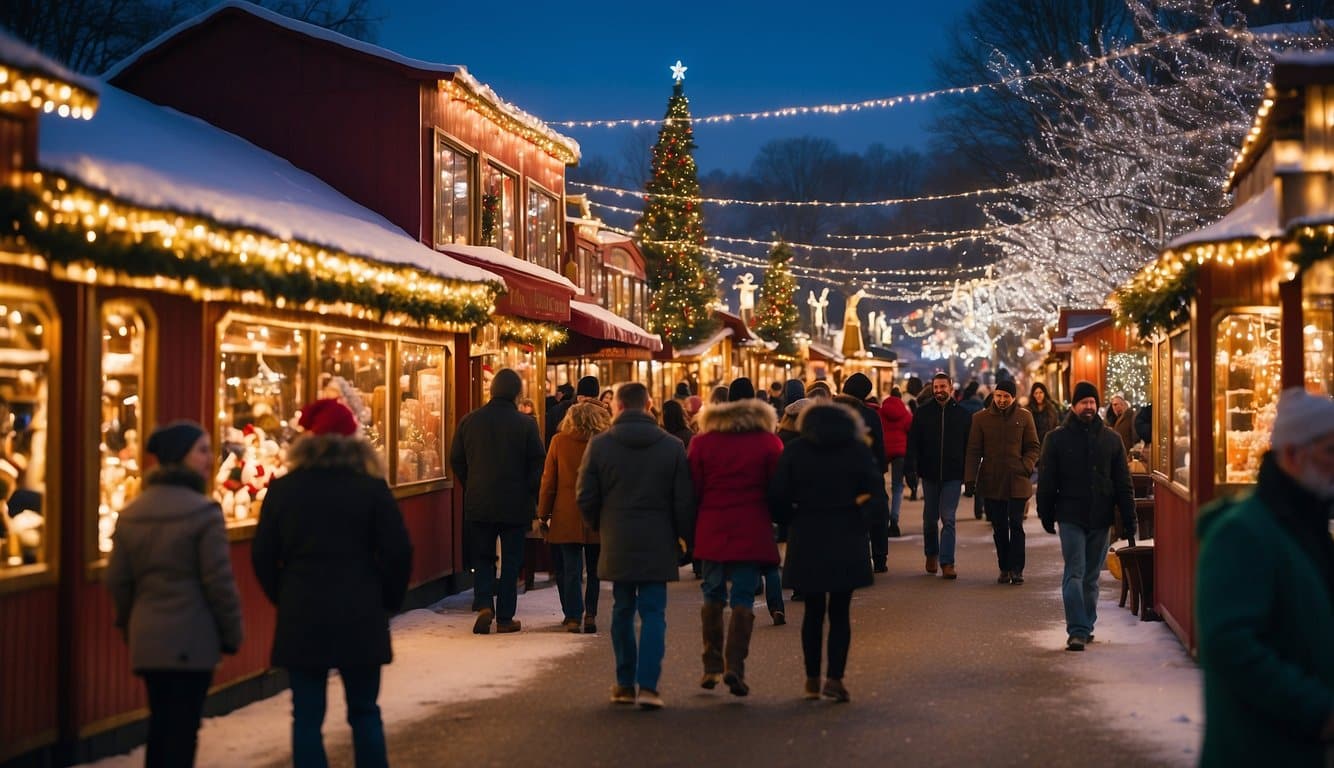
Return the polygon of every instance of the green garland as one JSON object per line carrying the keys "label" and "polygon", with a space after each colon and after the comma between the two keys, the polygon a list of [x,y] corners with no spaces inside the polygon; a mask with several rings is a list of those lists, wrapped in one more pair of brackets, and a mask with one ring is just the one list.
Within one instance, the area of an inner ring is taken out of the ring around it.
{"label": "green garland", "polygon": [[1334,256],[1334,240],[1320,228],[1314,227],[1300,226],[1293,232],[1289,234],[1289,240],[1295,247],[1289,256],[1289,260],[1297,267],[1299,272],[1303,272],[1319,262]]}
{"label": "green garland", "polygon": [[1180,272],[1165,280],[1163,284],[1156,288],[1150,283],[1150,278],[1138,276],[1128,285],[1115,291],[1118,319],[1135,325],[1141,337],[1147,338],[1157,331],[1167,331],[1189,320],[1191,298],[1195,292],[1199,265],[1195,263],[1186,263]]}
{"label": "green garland", "polygon": [[496,317],[500,341],[515,342],[535,346],[555,347],[563,343],[568,339],[567,330],[561,326],[552,324],[506,317]]}
{"label": "green garland", "polygon": [[[39,210],[51,214],[38,196],[29,189],[0,186],[0,220],[9,222],[7,236],[58,265],[70,265],[87,263],[119,275],[136,278],[164,277],[181,281],[192,280],[204,288],[259,292],[271,301],[281,299],[299,305],[309,301],[325,303],[341,302],[373,310],[382,321],[389,314],[401,314],[422,325],[432,321],[473,327],[489,322],[491,307],[467,298],[430,298],[405,288],[381,286],[317,276],[303,269],[281,264],[265,266],[258,262],[242,262],[237,254],[219,252],[182,242],[177,249],[138,239],[128,232],[101,232],[91,243],[84,228],[66,224],[38,225],[35,215]],[[217,223],[195,214],[179,212],[178,216],[207,222],[217,228]],[[503,289],[492,282],[491,302]],[[235,227],[281,239],[252,227]]]}

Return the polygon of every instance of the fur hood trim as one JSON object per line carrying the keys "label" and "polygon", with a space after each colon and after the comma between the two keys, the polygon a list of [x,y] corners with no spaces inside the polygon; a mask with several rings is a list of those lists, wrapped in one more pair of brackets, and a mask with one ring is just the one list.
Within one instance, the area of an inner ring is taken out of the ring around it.
{"label": "fur hood trim", "polygon": [[697,418],[701,433],[712,432],[744,432],[759,431],[776,432],[777,414],[771,406],[757,399],[748,398],[742,400],[705,406],[699,413]]}
{"label": "fur hood trim", "polygon": [[288,449],[287,462],[290,470],[309,469],[341,469],[383,478],[385,474],[383,459],[368,440],[358,435],[346,436],[332,433],[324,434],[303,433]]}

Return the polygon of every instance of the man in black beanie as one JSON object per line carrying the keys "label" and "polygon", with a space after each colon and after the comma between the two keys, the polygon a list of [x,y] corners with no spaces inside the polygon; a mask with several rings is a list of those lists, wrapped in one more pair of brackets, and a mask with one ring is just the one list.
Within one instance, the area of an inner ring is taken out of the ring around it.
{"label": "man in black beanie", "polygon": [[[463,490],[464,520],[471,563],[475,570],[475,608],[479,609],[473,632],[487,635],[495,618],[498,632],[519,632],[520,622],[513,619],[517,605],[517,582],[522,563],[525,536],[535,515],[545,455],[535,419],[518,412],[516,401],[522,391],[522,380],[516,372],[507,368],[497,372],[491,384],[491,400],[462,419],[455,434],[450,453],[450,464]],[[501,542],[500,574],[497,586],[495,549],[497,538]]]}
{"label": "man in black beanie", "polygon": [[1108,533],[1115,511],[1119,508],[1124,531],[1132,546],[1136,527],[1134,499],[1123,440],[1098,417],[1098,393],[1095,385],[1083,380],[1074,386],[1071,409],[1063,424],[1048,434],[1042,446],[1036,509],[1045,531],[1056,535],[1058,523],[1064,565],[1062,592],[1068,637],[1066,650],[1082,652],[1092,637],[1097,616],[1098,578],[1108,550]]}
{"label": "man in black beanie", "polygon": [[1023,513],[1032,490],[1030,478],[1040,452],[1034,421],[1030,412],[1018,406],[1015,396],[1017,391],[1015,381],[1009,378],[998,381],[989,406],[972,418],[964,465],[965,496],[978,496],[983,500],[987,519],[991,522],[1000,575],[997,581],[1001,584],[1024,584],[1025,536],[1023,528]]}
{"label": "man in black beanie", "polygon": [[740,400],[756,398],[756,391],[750,379],[745,377],[740,377],[732,381],[728,388],[728,402],[736,402]]}
{"label": "man in black beanie", "polygon": [[[873,458],[882,478],[890,464],[884,447],[884,429],[877,409],[866,403],[866,398],[872,394],[873,384],[865,374],[859,372],[851,375],[843,383],[841,395],[833,399],[854,408],[861,417],[870,435]],[[887,563],[889,528],[889,497],[882,481],[867,508],[871,511],[870,550],[874,573],[887,573]]]}
{"label": "man in black beanie", "polygon": [[561,422],[572,405],[589,401],[601,403],[599,399],[600,389],[600,382],[596,376],[583,376],[578,382],[574,392],[574,397],[558,403],[547,416],[546,431],[544,438],[544,447],[549,449],[550,443],[559,428]]}

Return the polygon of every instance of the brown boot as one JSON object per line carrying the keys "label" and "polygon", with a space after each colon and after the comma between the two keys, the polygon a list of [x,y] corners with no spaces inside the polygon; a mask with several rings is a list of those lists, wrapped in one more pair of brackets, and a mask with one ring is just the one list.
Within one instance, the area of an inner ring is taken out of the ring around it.
{"label": "brown boot", "polygon": [[702,626],[704,675],[701,681],[701,688],[712,689],[721,681],[724,668],[723,650],[724,632],[723,613],[725,604],[707,601],[701,607],[701,620]]}
{"label": "brown boot", "polygon": [[744,679],[744,668],[754,624],[754,614],[751,607],[733,607],[725,643],[724,657],[726,669],[723,680],[733,695],[740,696],[748,696],[749,688]]}
{"label": "brown boot", "polygon": [[925,571],[930,574],[936,574],[938,570],[938,557],[934,555],[926,555]]}
{"label": "brown boot", "polygon": [[949,580],[953,580],[957,578],[957,573],[954,564],[946,564],[941,566],[941,572],[942,578]]}

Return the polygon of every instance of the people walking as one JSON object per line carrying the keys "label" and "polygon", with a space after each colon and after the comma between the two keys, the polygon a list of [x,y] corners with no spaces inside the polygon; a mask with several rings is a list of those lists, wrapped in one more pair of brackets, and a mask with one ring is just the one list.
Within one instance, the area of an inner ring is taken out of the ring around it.
{"label": "people walking", "polygon": [[919,405],[908,434],[906,466],[921,478],[923,490],[923,534],[926,573],[934,574],[940,571],[943,579],[957,579],[955,559],[957,509],[962,488],[963,468],[969,431],[971,427],[971,415],[953,400],[951,378],[943,372],[935,374],[931,383],[932,399]]}
{"label": "people walking", "polygon": [[973,416],[967,446],[964,470],[965,496],[982,498],[986,515],[992,526],[999,571],[998,584],[1023,584],[1025,561],[1024,509],[1033,491],[1030,477],[1041,451],[1032,416],[1027,410],[1019,407],[1015,398],[1016,385],[1012,378],[997,383],[989,407]]}
{"label": "people walking", "polygon": [[[660,428],[649,413],[648,390],[640,383],[627,383],[617,389],[614,401],[615,416],[611,427],[590,440],[581,466],[577,490],[577,503],[586,525],[601,536],[602,553],[598,566],[599,578],[613,582],[612,643],[616,661],[616,681],[610,696],[614,704],[637,704],[649,710],[663,707],[659,686],[666,631],[666,582],[678,580],[679,539],[688,549],[694,537],[695,505],[685,450],[680,442]],[[638,640],[634,626],[636,612],[641,620]]]}
{"label": "people walking", "polygon": [[[786,445],[770,485],[770,501],[775,519],[788,522],[791,531],[784,570],[784,582],[804,595],[805,607],[801,631],[806,678],[804,693],[810,700],[824,696],[843,703],[851,698],[843,682],[850,642],[850,604],[853,590],[872,584],[871,566],[866,557],[870,504],[877,486],[883,487],[883,475],[862,436],[863,425],[859,414],[839,403],[817,403],[802,409],[798,420],[800,436]],[[826,610],[829,618],[828,655],[823,687],[821,683],[822,648]]]}
{"label": "people walking", "polygon": [[912,421],[912,413],[902,399],[900,391],[896,386],[880,405],[879,414],[884,436],[885,454],[891,475],[888,538],[897,538],[902,535],[899,523],[905,483],[905,474],[904,470],[908,435]]}
{"label": "people walking", "polygon": [[1136,414],[1135,408],[1131,407],[1122,393],[1116,393],[1111,398],[1110,411],[1112,415],[1110,425],[1121,439],[1128,455],[1139,439],[1134,426]]}
{"label": "people walking", "polygon": [[1062,416],[1059,405],[1055,401],[1051,400],[1049,392],[1045,384],[1041,382],[1034,382],[1030,388],[1029,399],[1027,409],[1032,415],[1039,444],[1043,442],[1048,433],[1060,425]]}
{"label": "people walking", "polygon": [[[497,633],[520,631],[520,621],[513,619],[517,608],[517,583],[522,564],[524,540],[534,518],[545,454],[535,421],[519,413],[514,402],[522,391],[522,381],[516,372],[507,368],[496,373],[490,385],[490,401],[463,418],[456,430],[450,453],[450,464],[463,490],[463,517],[474,575],[475,608],[478,613],[473,629],[476,634],[489,634],[494,619]],[[500,544],[500,578],[496,584],[496,542]],[[581,379],[580,392],[587,391]]]}
{"label": "people walking", "polygon": [[1334,611],[1334,546],[1328,533],[1334,501],[1334,400],[1293,387],[1279,396],[1269,450],[1263,457],[1254,490],[1242,498],[1217,501],[1201,512],[1197,525],[1200,542],[1196,587],[1196,611],[1200,661],[1204,677],[1205,730],[1200,765],[1205,767],[1250,765],[1327,766],[1334,751]]}
{"label": "people walking", "polygon": [[877,406],[866,401],[872,395],[873,385],[869,377],[859,372],[851,375],[843,383],[841,395],[834,398],[834,402],[841,402],[851,407],[862,419],[870,440],[871,451],[882,474],[882,484],[868,505],[868,512],[871,516],[870,541],[870,555],[875,574],[888,572],[887,562],[890,518],[891,513],[889,495],[884,487],[883,475],[890,468],[885,448],[885,438]]}
{"label": "people walking", "polygon": [[[544,446],[548,448],[557,433],[568,409],[577,403],[588,402],[600,402],[600,383],[596,376],[585,376],[580,378],[573,392],[573,396],[561,399],[547,414],[545,439]],[[602,403],[610,412],[608,403]]]}
{"label": "people walking", "polygon": [[1042,526],[1050,534],[1059,533],[1064,566],[1062,593],[1068,635],[1067,650],[1082,651],[1093,636],[1097,616],[1098,580],[1108,549],[1108,537],[1114,514],[1119,510],[1124,534],[1133,542],[1136,523],[1133,495],[1125,449],[1120,439],[1098,416],[1098,394],[1095,385],[1083,380],[1074,385],[1072,407],[1063,424],[1049,434],[1042,447],[1037,506]]}
{"label": "people walking", "polygon": [[114,608],[115,624],[128,642],[131,669],[144,680],[148,697],[149,717],[145,765],[150,768],[194,765],[204,701],[222,653],[235,654],[243,640],[240,600],[231,565],[226,527],[220,505],[205,494],[207,476],[212,470],[211,437],[196,422],[175,421],[153,431],[145,447],[159,463],[145,474],[143,492],[120,512],[112,538],[113,546],[105,577]]}
{"label": "people walking", "polygon": [[[700,413],[701,430],[692,441],[688,456],[698,510],[694,555],[702,561],[704,603],[701,612],[704,647],[702,688],[711,689],[723,681],[733,695],[745,696],[749,691],[744,668],[754,623],[753,602],[762,569],[780,563],[767,498],[769,482],[784,445],[774,433],[776,418],[774,410],[757,399],[750,379],[737,378],[729,386],[729,402],[707,406]],[[730,603],[731,615],[724,635],[724,607]]]}
{"label": "people walking", "polygon": [[683,447],[687,448],[695,432],[690,428],[685,409],[681,402],[674,399],[663,402],[662,408],[662,426],[668,433],[681,440]]}
{"label": "people walking", "polygon": [[271,656],[272,666],[286,668],[292,692],[292,757],[295,768],[324,768],[327,760],[321,734],[325,713],[329,670],[336,668],[342,681],[357,768],[387,765],[386,739],[378,702],[382,667],[393,659],[388,617],[402,608],[411,569],[412,549],[400,510],[385,480],[383,460],[373,445],[359,433],[360,427],[354,414],[336,399],[322,399],[303,407],[299,423],[304,430],[287,451],[288,472],[270,483],[251,550],[254,572],[265,595],[278,609]]}
{"label": "people walking", "polygon": [[[570,633],[596,633],[600,583],[597,573],[600,550],[599,536],[587,527],[576,503],[576,489],[580,466],[590,439],[610,427],[612,415],[599,404],[586,402],[573,405],[566,412],[547,454],[539,491],[538,514],[554,559],[559,561],[557,585],[564,618],[563,625]],[[679,411],[679,404],[670,401]]]}

